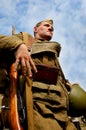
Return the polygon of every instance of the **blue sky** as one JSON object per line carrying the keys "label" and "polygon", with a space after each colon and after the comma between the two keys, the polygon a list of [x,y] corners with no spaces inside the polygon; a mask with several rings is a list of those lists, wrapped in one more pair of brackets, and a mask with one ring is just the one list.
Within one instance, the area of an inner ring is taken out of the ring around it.
{"label": "blue sky", "polygon": [[52,18],[54,21],[54,26],[55,30],[54,35],[52,40],[60,43],[62,48],[61,51],[60,57],[59,59],[64,73],[67,79],[72,83],[76,83],[76,82],[80,84],[80,86],[86,90],[86,43],[86,0],[14,0],[16,1],[10,0],[0,0],[0,34],[2,34],[11,35],[11,31],[12,25],[14,25],[16,29],[16,33],[23,31],[25,31],[33,35],[33,28],[38,21],[48,18]]}

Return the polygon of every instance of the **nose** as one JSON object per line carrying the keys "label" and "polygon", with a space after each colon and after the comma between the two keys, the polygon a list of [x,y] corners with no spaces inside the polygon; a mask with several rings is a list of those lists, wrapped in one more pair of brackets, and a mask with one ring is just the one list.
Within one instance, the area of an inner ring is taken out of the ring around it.
{"label": "nose", "polygon": [[49,31],[53,31],[54,30],[52,26],[49,26]]}

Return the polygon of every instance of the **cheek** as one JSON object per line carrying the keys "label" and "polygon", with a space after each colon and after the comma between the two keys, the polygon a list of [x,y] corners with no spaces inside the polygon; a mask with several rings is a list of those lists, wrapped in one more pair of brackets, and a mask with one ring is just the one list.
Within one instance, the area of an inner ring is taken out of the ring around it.
{"label": "cheek", "polygon": [[44,29],[39,29],[38,32],[40,34],[42,34],[46,32]]}

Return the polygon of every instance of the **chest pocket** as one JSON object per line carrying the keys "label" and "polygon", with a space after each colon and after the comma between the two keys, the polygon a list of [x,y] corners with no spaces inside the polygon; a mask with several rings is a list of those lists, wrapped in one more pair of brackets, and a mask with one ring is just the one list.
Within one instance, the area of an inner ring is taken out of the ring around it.
{"label": "chest pocket", "polygon": [[36,64],[43,64],[48,65],[54,67],[56,66],[55,54],[51,52],[43,52],[36,54],[32,55],[33,60],[35,63]]}

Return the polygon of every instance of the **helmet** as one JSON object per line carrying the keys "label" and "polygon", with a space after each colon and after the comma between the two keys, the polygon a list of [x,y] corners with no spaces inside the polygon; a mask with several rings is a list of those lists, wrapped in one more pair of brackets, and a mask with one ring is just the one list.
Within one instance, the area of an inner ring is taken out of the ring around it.
{"label": "helmet", "polygon": [[85,89],[83,89],[77,84],[73,84],[71,90],[69,94],[69,109],[68,114],[72,116],[79,116],[86,115],[86,92],[83,90]]}

